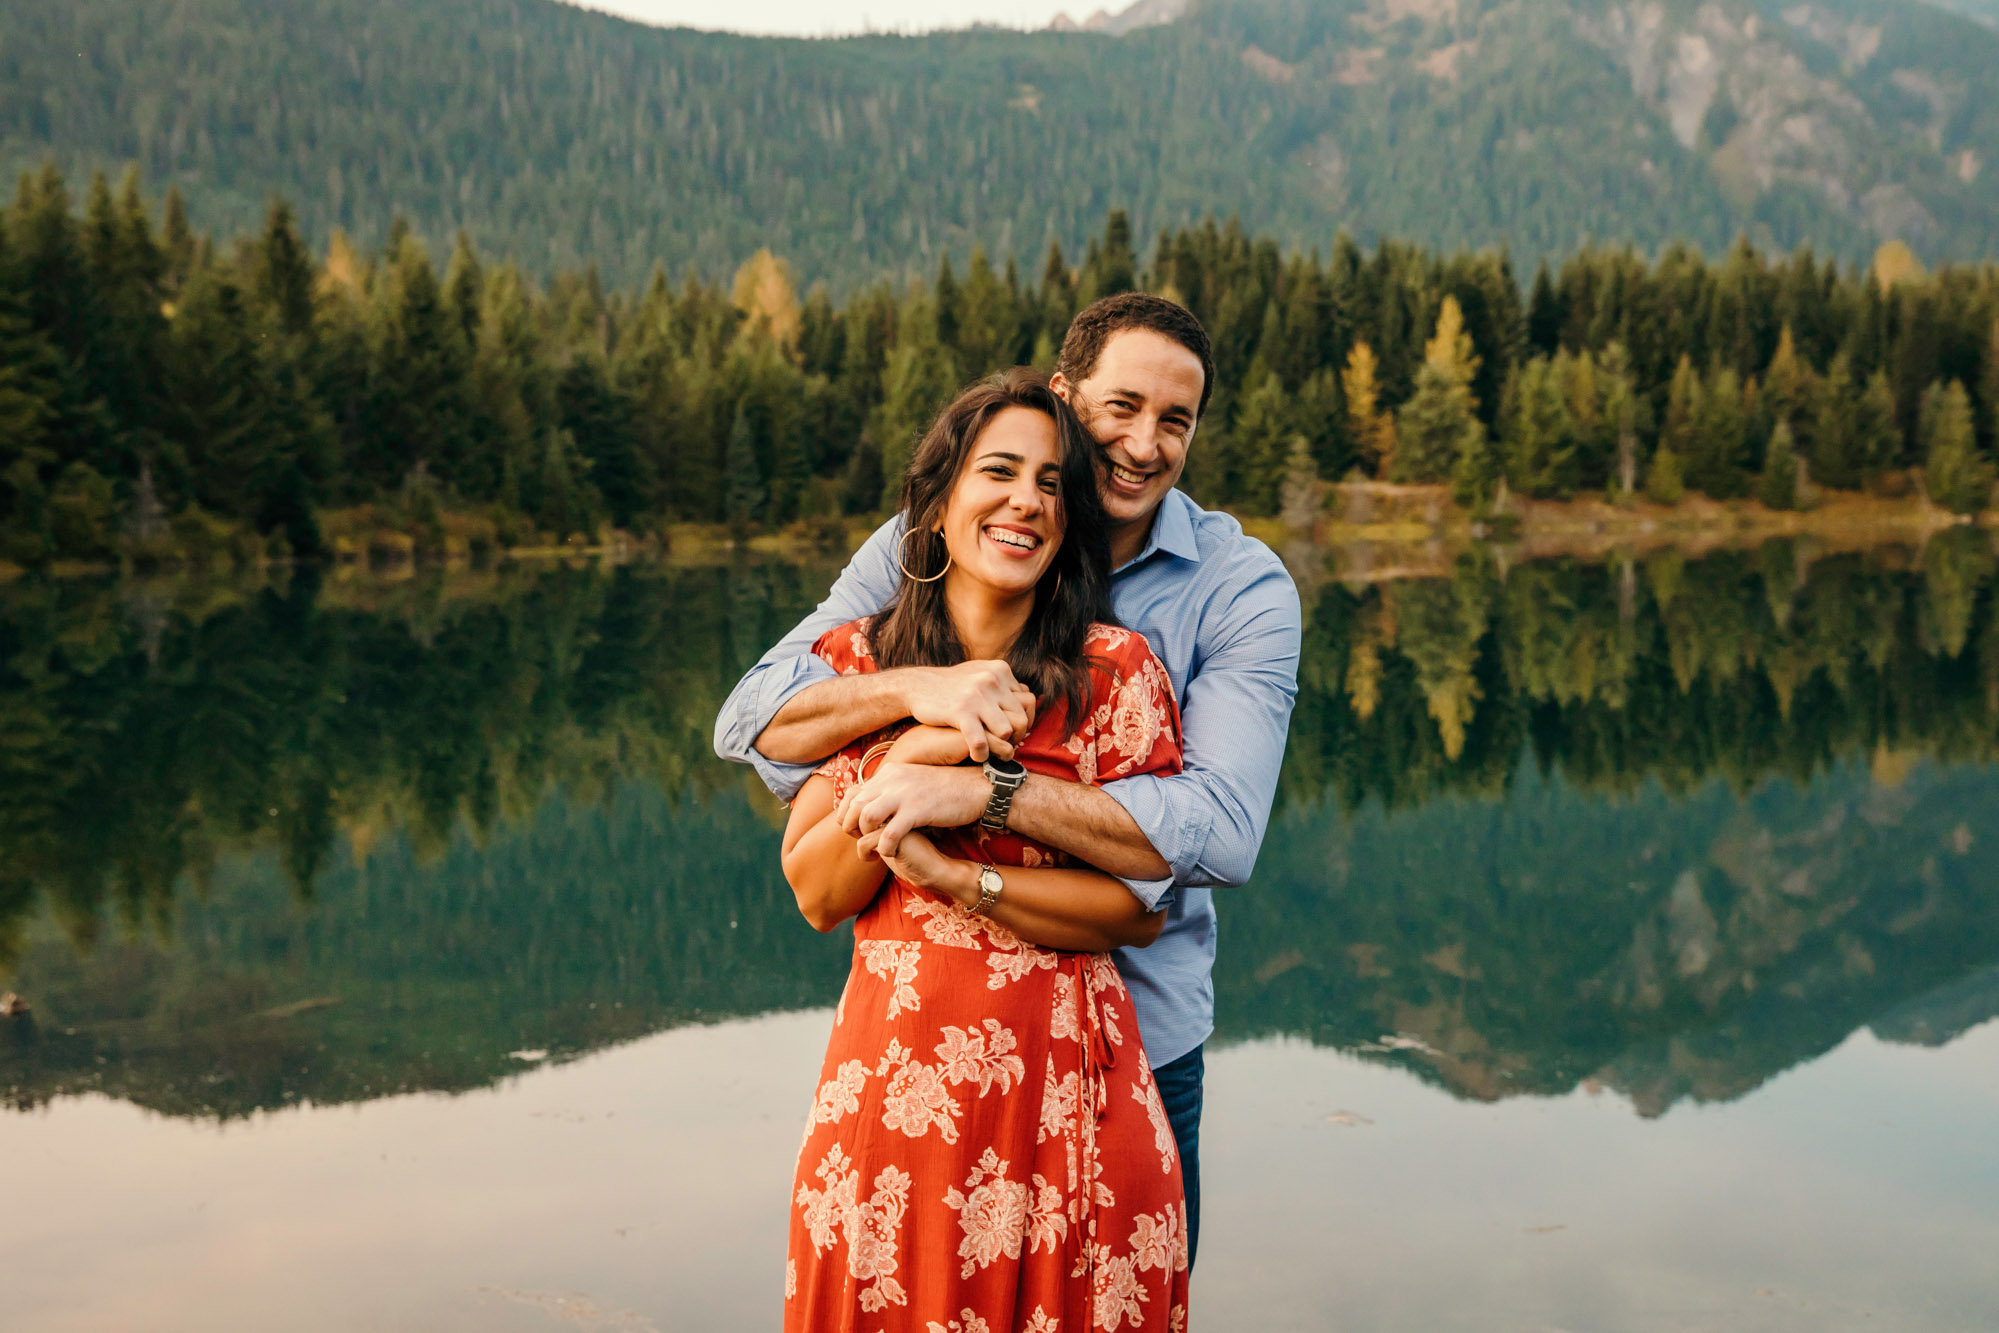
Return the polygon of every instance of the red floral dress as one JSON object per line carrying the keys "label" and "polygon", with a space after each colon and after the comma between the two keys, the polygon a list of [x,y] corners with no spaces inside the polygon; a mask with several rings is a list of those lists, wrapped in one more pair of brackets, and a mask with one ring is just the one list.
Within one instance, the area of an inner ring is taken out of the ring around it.
{"label": "red floral dress", "polygon": [[[1184,1197],[1174,1138],[1143,1050],[1128,993],[1110,957],[1034,947],[944,896],[892,879],[854,923],[855,948],[796,1170],[785,1289],[788,1333],[1083,1333],[1088,1330],[1182,1333],[1186,1325],[1187,1253]],[[1085,723],[1065,742],[1056,716],[1042,716],[1016,756],[1034,773],[1090,782],[1180,768],[1179,716],[1169,680],[1140,634],[1099,625],[1088,636],[1092,685]],[[1006,866],[1066,865],[1060,852],[1014,834],[986,835],[976,828],[933,833],[943,854]],[[826,633],[813,650],[846,675],[876,670],[863,620]],[[820,769],[843,794],[854,782],[869,736]]]}

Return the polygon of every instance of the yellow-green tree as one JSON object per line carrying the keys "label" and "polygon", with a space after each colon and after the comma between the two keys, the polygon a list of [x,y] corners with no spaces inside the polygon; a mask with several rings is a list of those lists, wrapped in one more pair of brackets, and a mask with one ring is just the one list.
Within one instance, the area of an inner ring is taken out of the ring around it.
{"label": "yellow-green tree", "polygon": [[1417,374],[1414,393],[1397,415],[1397,448],[1391,475],[1397,481],[1431,482],[1449,479],[1461,458],[1474,455],[1485,446],[1485,429],[1477,414],[1478,405],[1470,387],[1480,362],[1465,326],[1462,310],[1454,297],[1444,297],[1433,336],[1426,345],[1424,361]]}
{"label": "yellow-green tree", "polygon": [[1341,377],[1348,426],[1360,464],[1374,476],[1384,478],[1389,474],[1396,448],[1395,418],[1380,405],[1379,361],[1372,347],[1365,341],[1357,341],[1350,350]]}

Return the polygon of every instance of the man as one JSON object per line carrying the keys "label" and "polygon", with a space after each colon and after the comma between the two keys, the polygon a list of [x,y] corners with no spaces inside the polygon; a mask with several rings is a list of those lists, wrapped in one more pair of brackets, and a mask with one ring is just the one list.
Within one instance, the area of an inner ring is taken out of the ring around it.
{"label": "man", "polygon": [[1295,694],[1302,630],[1298,592],[1278,558],[1226,515],[1204,511],[1175,487],[1212,390],[1213,364],[1208,337],[1191,313],[1165,298],[1130,292],[1098,300],[1071,322],[1051,381],[1103,448],[1102,493],[1111,528],[1113,606],[1124,625],[1143,633],[1168,672],[1182,709],[1185,768],[1178,776],[1134,776],[1098,788],[1030,774],[1008,793],[1010,738],[1025,726],[1032,700],[1001,661],[840,677],[809,651],[825,630],[880,610],[895,590],[903,521],[892,518],[859,549],[824,602],[742,679],[716,719],[716,750],[722,757],[753,764],[774,793],[789,801],[823,758],[879,727],[907,718],[963,730],[975,760],[995,763],[949,769],[885,763],[841,811],[851,833],[879,832],[883,851],[913,828],[966,826],[998,810],[1008,826],[1122,879],[1148,908],[1168,907],[1167,922],[1154,945],[1116,953],[1182,1156],[1192,1251],[1199,1220],[1198,1138],[1205,1039],[1213,1030],[1214,888],[1247,881],[1268,823]]}

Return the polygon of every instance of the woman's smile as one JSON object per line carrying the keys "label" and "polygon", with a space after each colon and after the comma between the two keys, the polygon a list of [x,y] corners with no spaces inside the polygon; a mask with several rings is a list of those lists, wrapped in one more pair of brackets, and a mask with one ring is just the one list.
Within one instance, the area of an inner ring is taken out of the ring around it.
{"label": "woman's smile", "polygon": [[1042,538],[1031,530],[1021,526],[994,524],[983,529],[985,536],[1001,548],[1009,558],[1030,558],[1042,544]]}

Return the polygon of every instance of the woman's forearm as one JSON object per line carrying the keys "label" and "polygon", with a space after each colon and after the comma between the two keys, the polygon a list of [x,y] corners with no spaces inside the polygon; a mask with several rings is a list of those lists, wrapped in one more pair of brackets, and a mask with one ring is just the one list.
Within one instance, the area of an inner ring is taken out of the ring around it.
{"label": "woman's forearm", "polygon": [[[1155,941],[1165,921],[1165,910],[1150,911],[1118,880],[1094,870],[998,866],[1004,890],[989,912],[990,918],[1026,942],[1047,948],[1085,952],[1102,952],[1121,947],[1143,947]],[[958,903],[969,908],[979,900],[979,863],[955,860],[946,889]]]}
{"label": "woman's forearm", "polygon": [[886,876],[886,869],[877,858],[858,856],[854,840],[846,835],[830,812],[783,853],[783,869],[803,915],[818,931],[826,932],[865,909],[874,898]]}
{"label": "woman's forearm", "polygon": [[876,856],[861,856],[854,840],[845,833],[834,814],[833,784],[825,777],[816,776],[807,781],[794,802],[781,845],[781,865],[803,916],[818,930],[825,932],[862,911],[873,899],[886,876],[887,869]]}

